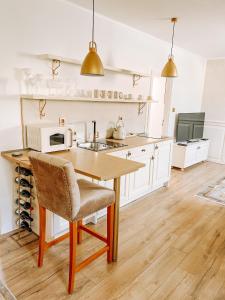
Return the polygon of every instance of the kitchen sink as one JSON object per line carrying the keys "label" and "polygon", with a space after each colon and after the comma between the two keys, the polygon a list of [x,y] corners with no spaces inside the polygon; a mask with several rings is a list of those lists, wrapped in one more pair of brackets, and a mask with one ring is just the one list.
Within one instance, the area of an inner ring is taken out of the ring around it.
{"label": "kitchen sink", "polygon": [[80,143],[79,142],[78,147],[81,148],[97,152],[99,151],[103,151],[104,150],[118,148],[123,147],[128,145],[126,145],[121,143],[115,142],[104,140],[103,141],[93,142],[86,142]]}
{"label": "kitchen sink", "polygon": [[78,144],[78,147],[81,148],[89,150],[98,152],[99,151],[110,149],[110,146],[104,143],[98,142],[86,142]]}

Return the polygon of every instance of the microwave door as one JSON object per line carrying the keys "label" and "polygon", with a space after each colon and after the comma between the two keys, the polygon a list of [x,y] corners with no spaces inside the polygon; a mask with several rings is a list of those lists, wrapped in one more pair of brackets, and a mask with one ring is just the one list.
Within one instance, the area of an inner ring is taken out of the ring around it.
{"label": "microwave door", "polygon": [[65,135],[61,133],[55,133],[57,134],[50,135],[49,140],[50,138],[50,146],[56,146],[65,145]]}

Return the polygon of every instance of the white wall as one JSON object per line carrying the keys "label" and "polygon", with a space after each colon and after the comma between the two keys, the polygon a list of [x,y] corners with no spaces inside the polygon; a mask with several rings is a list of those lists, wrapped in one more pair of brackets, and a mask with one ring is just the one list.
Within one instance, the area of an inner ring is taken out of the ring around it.
{"label": "white wall", "polygon": [[168,133],[170,135],[175,135],[175,131],[176,117],[178,113],[183,113],[200,112],[201,110],[203,89],[204,87],[204,78],[206,66],[206,63],[204,59],[200,59],[198,56],[190,54],[188,55],[183,51],[176,51],[180,54],[176,56],[176,63],[179,69],[179,77],[173,80],[173,86],[171,100],[171,105],[176,111],[170,113]]}
{"label": "white wall", "polygon": [[[0,55],[0,106],[0,151],[12,149],[21,147],[21,136],[19,99],[20,89],[18,68],[31,67],[34,73],[43,73],[46,77],[50,76],[49,63],[36,58],[35,54],[50,53],[81,59],[86,55],[91,32],[91,14],[87,11],[61,0],[9,0],[0,2],[0,34],[1,38]],[[145,72],[151,69],[161,70],[167,59],[170,46],[169,44],[121,24],[112,21],[104,17],[96,16],[96,38],[100,56],[105,63],[121,67],[134,69]],[[175,80],[172,96],[173,106],[179,111],[200,111],[205,59],[177,47],[174,52],[180,77]],[[145,115],[137,117],[137,106],[129,105],[73,104],[69,110],[65,103],[47,107],[48,117],[56,119],[61,113],[71,120],[89,120],[95,118],[100,128],[107,128],[109,121],[115,121],[120,113],[124,116],[128,129],[140,131],[144,126]],[[125,92],[131,90],[131,78],[120,75],[106,74],[105,78],[89,78],[79,76],[79,68],[63,65],[60,76],[66,78],[74,78],[78,87],[87,89],[95,87],[106,89],[116,88]],[[0,159],[0,186],[1,232],[7,232],[13,228],[12,201],[12,194],[11,170],[8,163]],[[148,83],[142,81],[138,89],[144,94],[148,93]],[[31,106],[30,115],[37,114]]]}
{"label": "white wall", "polygon": [[209,159],[213,161],[221,163],[225,163],[225,83],[225,59],[219,59],[215,60],[209,60],[207,63],[205,80],[203,98],[202,106],[202,110],[206,112],[206,121],[204,135],[211,140],[209,152]]}

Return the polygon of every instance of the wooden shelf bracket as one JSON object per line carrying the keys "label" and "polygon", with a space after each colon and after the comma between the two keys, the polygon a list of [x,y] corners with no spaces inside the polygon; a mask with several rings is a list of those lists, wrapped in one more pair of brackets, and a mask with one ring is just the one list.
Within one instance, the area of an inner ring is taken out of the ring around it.
{"label": "wooden shelf bracket", "polygon": [[61,61],[57,59],[52,59],[52,64],[51,68],[52,72],[52,77],[54,80],[56,76],[58,76],[57,68],[58,70],[61,64]]}
{"label": "wooden shelf bracket", "polygon": [[133,87],[137,86],[139,81],[143,76],[142,76],[138,74],[133,74]]}
{"label": "wooden shelf bracket", "polygon": [[46,116],[46,113],[44,112],[47,102],[46,100],[42,99],[40,99],[39,102],[39,115],[40,119],[41,119]]}
{"label": "wooden shelf bracket", "polygon": [[146,103],[139,103],[138,106],[138,115],[144,114],[143,113]]}

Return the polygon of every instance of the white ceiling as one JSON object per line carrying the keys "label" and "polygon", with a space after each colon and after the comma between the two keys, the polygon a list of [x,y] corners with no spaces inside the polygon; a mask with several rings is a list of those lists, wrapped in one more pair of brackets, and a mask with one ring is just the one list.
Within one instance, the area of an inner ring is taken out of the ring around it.
{"label": "white ceiling", "polygon": [[[176,26],[175,37],[175,45],[182,47],[207,58],[216,58],[225,57],[225,0],[141,0],[137,1],[131,0],[95,0],[95,6],[96,12],[115,20],[152,35],[163,40],[170,41],[171,37],[172,24],[168,20],[172,17],[178,17],[178,22]],[[88,9],[92,9],[92,0],[69,0],[69,1],[84,7]]]}

